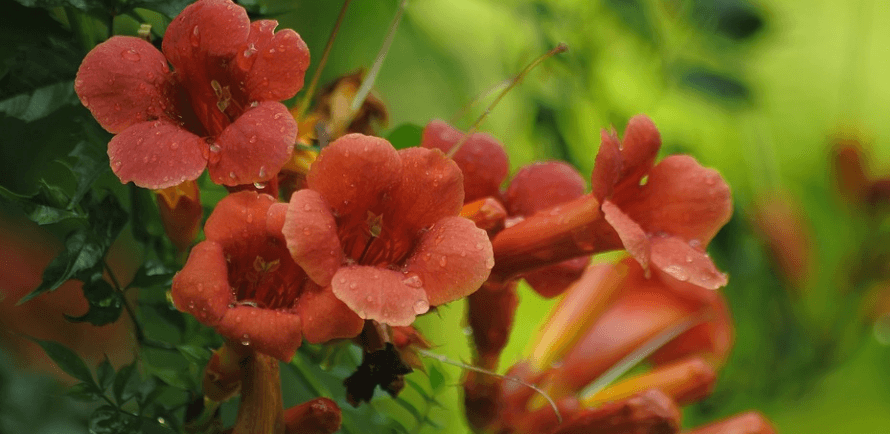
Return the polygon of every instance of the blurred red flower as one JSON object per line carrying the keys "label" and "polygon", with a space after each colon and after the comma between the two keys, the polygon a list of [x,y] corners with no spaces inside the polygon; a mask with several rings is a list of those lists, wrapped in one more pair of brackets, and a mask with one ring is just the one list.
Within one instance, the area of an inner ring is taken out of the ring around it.
{"label": "blurred red flower", "polygon": [[109,144],[108,153],[113,171],[122,181],[153,189],[166,188],[198,177],[207,166],[214,182],[228,186],[269,181],[290,157],[298,127],[285,106],[277,101],[293,97],[302,86],[309,59],[308,49],[297,33],[289,29],[273,33],[277,21],[262,20],[251,23],[244,8],[226,0],[201,0],[185,8],[168,26],[163,42],[163,54],[146,41],[134,37],[116,36],[97,46],[86,56],[77,73],[75,89],[81,101],[105,129],[116,135]]}
{"label": "blurred red flower", "polygon": [[440,305],[466,296],[476,291],[486,278],[493,263],[490,243],[486,234],[471,221],[458,215],[463,203],[463,178],[457,166],[440,152],[421,148],[410,148],[397,151],[384,139],[349,133],[322,150],[307,175],[307,188],[294,193],[291,199],[284,228],[287,244],[294,259],[317,285],[331,288],[332,292],[362,318],[396,326],[410,325],[417,315],[427,312],[430,306]]}

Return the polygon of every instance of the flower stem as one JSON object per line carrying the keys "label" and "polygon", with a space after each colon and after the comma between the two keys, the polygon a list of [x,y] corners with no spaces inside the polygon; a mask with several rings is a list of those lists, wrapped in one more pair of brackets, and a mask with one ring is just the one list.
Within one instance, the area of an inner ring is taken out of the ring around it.
{"label": "flower stem", "polygon": [[[373,65],[364,79],[352,102],[350,109],[353,116],[364,102],[371,90],[385,58],[393,41],[395,34],[408,3],[407,0],[402,0],[399,5],[391,24],[387,35]],[[351,120],[344,125],[351,125]]]}
{"label": "flower stem", "polygon": [[522,81],[529,72],[545,60],[557,54],[568,50],[568,46],[564,43],[560,43],[559,45],[536,59],[524,68],[519,74],[515,76],[503,90],[473,124],[467,132],[449,151],[446,155],[450,158],[458,151],[471,135],[475,133],[481,123],[497,105],[506,94]]}
{"label": "flower stem", "polygon": [[312,97],[315,91],[322,72],[327,61],[337,34],[342,23],[351,0],[345,0],[330,35],[321,58],[315,71],[313,77],[300,102],[296,118],[298,121],[302,118],[309,106]]}

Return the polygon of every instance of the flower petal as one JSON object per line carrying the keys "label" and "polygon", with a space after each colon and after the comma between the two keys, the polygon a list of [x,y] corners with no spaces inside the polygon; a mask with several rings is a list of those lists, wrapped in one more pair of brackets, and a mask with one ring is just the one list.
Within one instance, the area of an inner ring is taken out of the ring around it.
{"label": "flower petal", "polygon": [[250,31],[250,23],[246,10],[229,0],[201,0],[186,7],[167,27],[162,43],[163,53],[177,71],[191,62],[201,61],[206,57],[233,57],[247,39]]}
{"label": "flower petal", "polygon": [[162,53],[149,43],[139,38],[126,36],[114,36],[108,40],[98,45],[87,54],[78,70],[75,82],[75,90],[84,106],[88,108],[103,128],[112,133],[120,133],[128,127],[137,123],[168,117],[164,112],[174,104],[171,98],[173,84],[167,63]]}
{"label": "flower petal", "polygon": [[307,341],[311,343],[323,343],[333,339],[352,338],[361,333],[365,321],[334,295],[330,287],[321,287],[307,283],[295,309],[303,321],[303,333]]}
{"label": "flower petal", "polygon": [[421,282],[416,275],[406,274],[396,271],[375,267],[354,265],[340,268],[334,277],[331,287],[335,296],[342,301],[360,317],[367,320],[373,320],[393,326],[406,326],[412,323],[417,315],[428,312],[430,304]]}
{"label": "flower petal", "polygon": [[505,203],[510,216],[529,216],[536,212],[577,198],[583,195],[586,187],[585,179],[571,166],[563,162],[556,161],[532,163],[520,169],[513,177],[504,195]]}
{"label": "flower petal", "polygon": [[613,193],[615,186],[620,179],[623,163],[620,147],[620,143],[615,135],[605,129],[601,131],[601,144],[596,157],[594,167],[591,178],[592,189],[592,193],[595,198],[601,202],[605,198],[610,197]]}
{"label": "flower petal", "polygon": [[297,132],[297,124],[284,105],[274,101],[263,101],[237,118],[234,123],[228,126],[216,140],[216,144],[219,148],[219,154],[211,154],[208,166],[211,178],[216,183],[230,186],[265,182],[276,176],[279,171],[291,156]]}
{"label": "flower petal", "polygon": [[729,187],[717,171],[703,167],[690,156],[671,156],[666,158],[653,168],[645,185],[622,191],[613,197],[613,201],[649,234],[662,232],[671,235],[679,236],[688,241],[694,241],[705,246],[729,219],[732,212],[731,194]]}
{"label": "flower petal", "polygon": [[487,278],[494,263],[491,245],[486,232],[476,227],[472,221],[461,217],[448,217],[439,221],[422,236],[411,257],[407,260],[405,270],[410,274],[415,272],[428,297],[430,305],[436,306],[465,297],[476,291]]}
{"label": "flower petal", "polygon": [[[508,157],[502,145],[493,137],[484,133],[474,133],[466,141],[453,157],[464,176],[465,202],[469,202],[490,196],[498,197],[499,193],[499,188],[508,174],[509,166]],[[421,146],[425,148],[438,149],[446,153],[464,137],[465,133],[458,130],[441,120],[434,120],[427,124],[423,131]]]}
{"label": "flower petal", "polygon": [[216,328],[220,335],[234,342],[238,342],[245,346],[250,346],[259,352],[276,358],[285,362],[289,362],[302,342],[301,318],[297,314],[276,310],[264,309],[245,305],[241,305],[229,309]]}
{"label": "flower petal", "polygon": [[214,241],[204,241],[192,248],[185,266],[174,276],[171,291],[171,295],[177,309],[191,314],[201,323],[211,327],[216,326],[223,317],[228,309],[229,304],[234,303],[235,299],[230,288],[226,261],[222,246]]}
{"label": "flower petal", "polygon": [[714,366],[718,367],[723,365],[729,355],[734,339],[734,329],[731,316],[725,299],[721,293],[711,291],[708,295],[701,310],[708,319],[701,324],[695,326],[669,342],[655,352],[649,359],[657,365],[664,365],[686,357],[694,355],[702,358]]}
{"label": "flower petal", "polygon": [[137,186],[152,189],[161,189],[176,185],[185,181],[197,179],[207,165],[205,154],[206,144],[201,138],[168,121],[157,120],[135,124],[113,137],[108,146],[108,154],[112,170],[124,184],[132,180]]}
{"label": "flower petal", "polygon": [[[680,282],[687,282],[697,287],[712,290],[725,286],[728,281],[726,275],[717,270],[713,262],[706,253],[692,246],[687,242],[677,237],[656,237],[651,240],[651,263],[661,272]],[[695,290],[696,294],[701,292]]]}
{"label": "flower petal", "polygon": [[652,120],[645,115],[638,115],[630,119],[625,130],[621,148],[622,162],[620,183],[622,188],[626,185],[631,187],[639,185],[640,181],[651,169],[661,145],[660,135]]}
{"label": "flower petal", "polygon": [[615,230],[622,242],[626,251],[634,257],[644,270],[648,270],[650,258],[651,250],[649,238],[642,228],[611,201],[605,199],[601,208],[605,219]]}
{"label": "flower petal", "polygon": [[419,232],[428,228],[444,217],[459,215],[463,202],[463,180],[461,172],[457,165],[438,150],[414,147],[400,150],[399,154],[402,164],[401,181],[392,195],[392,203],[387,208],[383,217],[383,231],[390,232],[388,236],[399,239],[400,233],[410,240],[414,240]]}
{"label": "flower petal", "polygon": [[580,278],[590,261],[590,256],[585,256],[567,260],[556,264],[543,267],[530,272],[524,276],[525,280],[532,288],[536,292],[540,295],[546,298],[556,297],[564,292],[576,281]]}
{"label": "flower petal", "polygon": [[354,217],[363,221],[367,216],[367,212],[380,203],[385,195],[388,195],[400,180],[402,167],[398,154],[389,142],[380,138],[358,134],[348,134],[338,139],[322,150],[310,169],[307,178],[308,188],[319,192],[328,203],[336,215]]}
{"label": "flower petal", "polygon": [[276,20],[259,20],[252,23],[246,47],[237,56],[236,61],[246,72],[244,86],[250,101],[272,100],[277,101],[288,99],[294,96],[303,86],[305,73],[309,65],[310,59],[308,47],[298,34],[289,28],[273,33],[278,24]]}
{"label": "flower petal", "polygon": [[264,239],[267,233],[265,218],[270,207],[276,201],[270,196],[250,191],[244,191],[228,195],[219,202],[205,224],[204,230],[206,239],[218,242],[228,250],[235,251],[243,250],[247,243],[260,239]]}
{"label": "flower petal", "polygon": [[282,231],[287,243],[288,248],[295,262],[303,268],[309,277],[319,285],[324,287],[330,285],[331,280],[345,259],[338,236],[336,222],[327,203],[317,191],[305,189],[296,192],[292,195]]}

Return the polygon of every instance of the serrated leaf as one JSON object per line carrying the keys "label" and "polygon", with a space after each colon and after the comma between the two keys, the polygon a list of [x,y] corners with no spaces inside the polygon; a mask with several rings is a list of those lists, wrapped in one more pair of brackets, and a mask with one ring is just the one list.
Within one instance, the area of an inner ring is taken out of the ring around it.
{"label": "serrated leaf", "polygon": [[53,291],[70,279],[76,276],[97,268],[101,268],[100,262],[105,254],[102,246],[91,240],[86,230],[82,229],[74,232],[67,237],[65,244],[65,248],[47,267],[42,274],[43,281],[36,289],[19,300],[18,304],[22,304],[48,291]]}
{"label": "serrated leaf", "polygon": [[31,339],[36,343],[42,347],[44,351],[56,364],[61,369],[66,373],[74,378],[91,385],[95,388],[98,388],[89,369],[86,364],[75,352],[61,344],[53,341],[46,341],[35,339]]}
{"label": "serrated leaf", "polygon": [[97,273],[91,282],[84,283],[82,287],[83,293],[89,304],[89,310],[83,315],[79,317],[73,317],[65,314],[66,319],[73,322],[88,322],[93,325],[100,326],[115,322],[121,315],[123,304],[123,297],[121,293],[115,290],[112,286],[102,279],[102,275]]}
{"label": "serrated leaf", "polygon": [[419,146],[422,138],[423,127],[415,124],[402,124],[390,132],[385,138],[397,149]]}
{"label": "serrated leaf", "polygon": [[113,385],[113,390],[114,396],[118,405],[122,405],[134,396],[141,382],[140,381],[139,376],[136,370],[135,362],[122,367],[116,374]]}
{"label": "serrated leaf", "polygon": [[0,103],[0,113],[28,122],[43,118],[51,114],[60,108],[69,105],[77,105],[79,101],[74,91],[73,81],[64,81],[40,87],[36,89],[4,99]]}
{"label": "serrated leaf", "polygon": [[103,391],[108,389],[112,385],[114,378],[115,371],[108,358],[106,354],[104,358],[99,365],[96,370],[97,376],[98,384]]}

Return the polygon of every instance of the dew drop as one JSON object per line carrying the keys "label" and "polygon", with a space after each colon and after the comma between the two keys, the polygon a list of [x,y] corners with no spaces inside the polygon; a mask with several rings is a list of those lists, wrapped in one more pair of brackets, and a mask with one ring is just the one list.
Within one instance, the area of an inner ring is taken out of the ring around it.
{"label": "dew drop", "polygon": [[178,149],[179,145],[177,142],[172,142],[170,146],[171,151],[172,150],[174,150]]}
{"label": "dew drop", "polygon": [[247,224],[248,223],[252,223],[253,221],[253,215],[252,213],[248,213],[246,217]]}
{"label": "dew drop", "polygon": [[139,56],[139,52],[131,48],[120,52],[122,57],[132,62],[138,62],[141,57]]}
{"label": "dew drop", "polygon": [[366,299],[367,303],[368,301],[369,303],[373,301],[373,297],[372,296],[368,296]]}
{"label": "dew drop", "polygon": [[346,279],[345,277],[341,277],[339,280],[339,283],[344,284],[346,283]]}
{"label": "dew drop", "polygon": [[200,42],[199,33],[199,28],[198,26],[194,26],[192,33],[190,36],[190,41],[192,46],[194,47],[198,47]]}
{"label": "dew drop", "polygon": [[487,259],[485,263],[486,268],[491,269],[495,264],[493,257],[491,257]]}
{"label": "dew drop", "polygon": [[421,299],[416,301],[413,306],[415,314],[419,315],[425,313],[429,310],[429,304],[427,300],[425,300]]}
{"label": "dew drop", "polygon": [[190,310],[195,308],[195,303],[194,301],[190,301],[187,305],[188,309],[190,309]]}
{"label": "dew drop", "polygon": [[114,106],[115,111],[121,111],[121,107],[120,104],[115,103]]}
{"label": "dew drop", "polygon": [[210,152],[217,153],[219,153],[221,149],[220,148],[219,146],[215,144],[211,144],[209,147]]}
{"label": "dew drop", "polygon": [[447,264],[447,257],[443,255],[440,259],[439,261],[439,265],[444,268]]}
{"label": "dew drop", "polygon": [[242,337],[241,344],[247,346],[251,344],[249,335],[247,334],[243,334]]}
{"label": "dew drop", "polygon": [[229,176],[231,179],[235,179],[236,177],[237,176],[233,173],[235,172],[229,172]]}
{"label": "dew drop", "polygon": [[407,286],[414,288],[420,288],[424,285],[422,281],[418,275],[410,275],[412,276],[406,278],[402,283],[406,285]]}
{"label": "dew drop", "polygon": [[[307,236],[311,235],[312,231],[310,227],[306,226],[308,227],[304,227],[302,231],[305,236]],[[342,281],[341,283],[343,283]]]}
{"label": "dew drop", "polygon": [[200,293],[204,291],[204,285],[202,283],[198,283],[197,286],[197,291]]}
{"label": "dew drop", "polygon": [[256,135],[252,135],[248,140],[249,143],[254,144],[257,142],[257,137]]}
{"label": "dew drop", "polygon": [[484,249],[484,243],[480,242],[475,245],[475,248],[480,251]]}
{"label": "dew drop", "polygon": [[265,188],[266,187],[266,183],[262,182],[254,182],[254,184],[253,184],[256,189],[261,190]]}
{"label": "dew drop", "polygon": [[688,272],[682,267],[675,265],[671,265],[664,268],[664,271],[673,277],[682,282],[688,281],[690,277]]}
{"label": "dew drop", "polygon": [[352,282],[349,284],[349,288],[351,289],[355,289],[357,287],[357,283],[356,282]]}
{"label": "dew drop", "polygon": [[273,115],[273,119],[277,120],[278,119],[279,119],[284,115],[281,113],[275,113],[277,114]]}
{"label": "dew drop", "polygon": [[148,156],[144,156],[142,160],[144,164],[149,162],[149,158]]}
{"label": "dew drop", "polygon": [[265,178],[266,176],[266,171],[265,166],[261,166],[259,170],[258,175],[261,178]]}
{"label": "dew drop", "polygon": [[697,249],[701,247],[702,244],[700,240],[696,239],[693,239],[688,242],[688,243],[690,247],[695,248]]}

